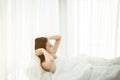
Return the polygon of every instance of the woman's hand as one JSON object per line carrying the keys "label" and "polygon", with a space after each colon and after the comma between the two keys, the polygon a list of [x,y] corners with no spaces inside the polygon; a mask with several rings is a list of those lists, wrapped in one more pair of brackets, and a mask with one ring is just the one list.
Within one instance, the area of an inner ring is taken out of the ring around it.
{"label": "woman's hand", "polygon": [[40,55],[44,54],[45,50],[44,48],[40,48],[36,50],[35,51],[35,55],[39,56]]}

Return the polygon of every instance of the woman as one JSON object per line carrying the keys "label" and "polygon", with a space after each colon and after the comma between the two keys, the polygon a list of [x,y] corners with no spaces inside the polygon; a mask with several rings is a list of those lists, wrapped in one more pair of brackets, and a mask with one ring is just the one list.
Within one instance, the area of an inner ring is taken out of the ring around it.
{"label": "woman", "polygon": [[[41,66],[45,71],[49,71],[55,73],[52,75],[52,79],[51,78],[51,77],[48,79],[52,80],[116,80],[120,80],[120,62],[119,64],[120,60],[119,58],[117,59],[109,60],[101,58],[95,57],[86,56],[83,55],[71,58],[66,59],[67,57],[64,58],[59,60],[60,59],[57,59],[57,63],[55,67],[54,63],[55,65],[55,59],[57,58],[55,54],[56,54],[57,50],[61,40],[61,37],[58,35],[53,35],[55,36],[44,37],[36,38],[35,43],[35,54],[39,57],[41,62],[40,61]],[[54,45],[50,44],[50,41],[48,41],[52,39],[56,41],[55,42]],[[57,66],[57,70],[56,68]],[[43,80],[45,80],[44,78]]]}
{"label": "woman", "polygon": [[[40,37],[35,39],[35,53],[39,58],[41,61],[40,63],[42,68],[46,71],[56,72],[55,71],[55,64],[54,66],[55,63],[54,62],[57,57],[56,54],[58,48],[61,40],[61,36],[59,35],[55,35],[51,36],[45,37]],[[55,40],[55,43],[52,45],[49,40]]]}

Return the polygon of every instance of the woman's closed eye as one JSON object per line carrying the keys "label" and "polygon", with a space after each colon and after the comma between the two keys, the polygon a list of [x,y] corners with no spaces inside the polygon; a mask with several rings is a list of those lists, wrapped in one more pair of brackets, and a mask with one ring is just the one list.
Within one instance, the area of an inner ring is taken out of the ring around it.
{"label": "woman's closed eye", "polygon": [[52,48],[54,46],[50,44],[49,47]]}

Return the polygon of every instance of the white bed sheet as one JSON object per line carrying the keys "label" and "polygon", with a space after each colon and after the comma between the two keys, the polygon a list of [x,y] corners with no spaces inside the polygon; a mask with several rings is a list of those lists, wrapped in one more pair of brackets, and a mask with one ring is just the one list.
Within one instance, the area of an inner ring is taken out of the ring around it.
{"label": "white bed sheet", "polygon": [[27,80],[120,80],[120,58],[118,58],[111,60],[104,59],[95,57],[91,57],[84,55],[80,55],[79,57],[67,58],[60,58],[57,60],[56,67],[57,67],[55,72],[54,74],[50,72],[47,72],[41,69],[39,65],[34,64],[34,66],[30,67],[27,71],[27,72],[29,75],[29,79]]}

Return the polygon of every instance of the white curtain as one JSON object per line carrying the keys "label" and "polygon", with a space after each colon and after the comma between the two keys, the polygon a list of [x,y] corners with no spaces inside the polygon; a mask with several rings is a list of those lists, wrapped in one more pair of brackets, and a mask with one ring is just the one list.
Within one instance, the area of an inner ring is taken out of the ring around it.
{"label": "white curtain", "polygon": [[0,80],[25,80],[25,77],[21,76],[19,72],[20,71],[28,66],[34,53],[34,39],[37,37],[42,36],[46,36],[50,35],[59,34],[62,36],[62,40],[60,48],[60,54],[58,55],[70,57],[72,56],[76,56],[80,54],[85,54],[107,58],[112,58],[120,56],[119,51],[120,53],[120,24],[119,26],[120,20],[120,0],[0,0]]}
{"label": "white curtain", "polygon": [[58,6],[59,8],[58,0],[0,0],[0,80],[24,80],[26,79],[22,76],[21,75],[20,71],[27,67],[30,62],[31,58],[34,53],[34,40],[36,37],[45,36],[56,34],[59,34],[59,11]]}
{"label": "white curtain", "polygon": [[[67,54],[65,55],[70,56],[76,56],[80,54],[86,54],[90,55],[95,56],[106,58],[111,58],[118,57],[120,56],[119,52],[120,53],[120,15],[120,0],[60,0],[60,15],[61,19],[60,20],[61,24],[60,25],[65,33],[66,37],[66,46],[67,48],[65,49]],[[67,30],[65,31],[64,29],[65,29]],[[63,27],[67,27],[65,28]]]}

